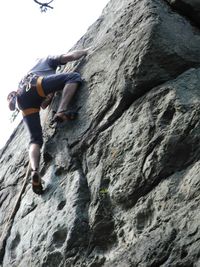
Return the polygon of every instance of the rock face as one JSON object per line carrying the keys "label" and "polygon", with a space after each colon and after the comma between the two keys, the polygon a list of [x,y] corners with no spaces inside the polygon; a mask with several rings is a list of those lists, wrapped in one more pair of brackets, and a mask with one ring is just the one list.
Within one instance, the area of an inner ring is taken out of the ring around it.
{"label": "rock face", "polygon": [[[26,185],[19,203],[15,206],[25,177],[28,164],[27,146],[28,142],[28,135],[21,122],[1,153],[0,160],[0,230],[1,236],[0,257],[1,267],[25,267],[30,266],[49,267],[60,266],[118,267],[200,266],[200,238],[199,219],[200,183],[199,179],[200,165],[200,32],[196,24],[184,15],[177,13],[165,0],[111,0],[105,8],[100,18],[89,28],[87,32],[73,48],[92,47],[92,51],[86,58],[70,67],[80,72],[85,82],[77,95],[73,105],[79,109],[79,116],[77,120],[65,124],[55,129],[48,124],[59,99],[55,99],[51,110],[42,114],[45,139],[41,161],[41,173],[46,185],[46,193],[40,197],[33,193],[29,181]],[[192,1],[194,11],[199,12],[197,1]],[[62,71],[68,71],[67,65]],[[177,1],[167,1],[173,4]]]}
{"label": "rock face", "polygon": [[198,0],[166,0],[173,8],[190,19],[192,23],[196,24],[199,28],[200,26],[200,1]]}

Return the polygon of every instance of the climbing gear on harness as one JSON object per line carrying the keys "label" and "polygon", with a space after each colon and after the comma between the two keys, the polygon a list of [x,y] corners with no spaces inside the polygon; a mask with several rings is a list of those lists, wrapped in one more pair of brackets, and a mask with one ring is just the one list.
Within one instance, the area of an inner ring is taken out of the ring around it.
{"label": "climbing gear on harness", "polygon": [[20,82],[19,85],[19,90],[22,89],[24,89],[27,93],[35,84],[33,83],[36,83],[36,80],[38,77],[39,76],[32,73],[30,73],[25,76],[23,78]]}
{"label": "climbing gear on harness", "polygon": [[55,122],[59,122],[59,123],[70,120],[75,120],[78,114],[78,112],[73,110],[63,110],[65,111],[61,111],[55,114],[53,120]]}
{"label": "climbing gear on harness", "polygon": [[20,81],[19,86],[19,91],[21,90],[25,90],[27,93],[30,89],[34,88],[36,89],[39,96],[44,97],[46,96],[42,87],[42,81],[43,77],[32,73],[30,73],[27,75]]}
{"label": "climbing gear on harness", "polygon": [[16,107],[16,103],[17,93],[16,91],[13,91],[9,93],[7,97],[8,105],[9,109],[12,111],[14,111]]}
{"label": "climbing gear on harness", "polygon": [[19,111],[20,111],[17,107],[13,112],[9,120],[11,121],[9,122],[14,122],[14,121],[19,113]]}
{"label": "climbing gear on harness", "polygon": [[31,73],[30,73],[25,76],[24,77],[20,82],[19,85],[19,90],[22,89],[23,89],[27,92],[30,90],[33,85],[32,82],[34,77],[35,79],[36,75]]}
{"label": "climbing gear on harness", "polygon": [[37,170],[32,170],[31,172],[32,184],[32,188],[33,192],[39,195],[43,194],[44,190],[43,191],[42,181],[39,174]]}

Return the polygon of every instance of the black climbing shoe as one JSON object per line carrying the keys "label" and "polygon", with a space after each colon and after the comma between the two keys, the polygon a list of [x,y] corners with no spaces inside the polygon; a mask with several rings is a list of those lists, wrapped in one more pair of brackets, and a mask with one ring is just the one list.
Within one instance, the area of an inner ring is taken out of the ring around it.
{"label": "black climbing shoe", "polygon": [[32,188],[33,192],[39,195],[43,194],[44,190],[43,191],[42,181],[39,174],[36,170],[32,170],[31,172],[32,184]]}
{"label": "black climbing shoe", "polygon": [[70,120],[75,120],[78,114],[78,112],[73,110],[69,110],[67,111],[62,111],[55,114],[53,120],[55,122],[60,123]]}

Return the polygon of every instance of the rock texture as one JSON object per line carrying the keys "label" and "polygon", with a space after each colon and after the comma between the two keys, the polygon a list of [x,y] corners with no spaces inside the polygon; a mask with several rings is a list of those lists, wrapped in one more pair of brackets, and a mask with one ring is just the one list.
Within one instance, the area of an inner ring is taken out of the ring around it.
{"label": "rock texture", "polygon": [[199,0],[166,0],[173,8],[190,19],[191,23],[196,24],[199,28],[200,26],[200,4]]}
{"label": "rock texture", "polygon": [[[81,61],[65,67],[62,71],[66,71],[72,68],[80,72],[85,81],[73,104],[79,111],[79,119],[67,123],[55,129],[48,123],[59,100],[59,96],[55,99],[51,110],[42,114],[45,139],[41,162],[41,173],[46,185],[46,193],[40,197],[33,193],[29,181],[23,193],[14,217],[10,217],[22,186],[28,165],[27,147],[28,136],[22,122],[0,153],[0,231],[1,235],[0,260],[2,267],[25,267],[29,266],[50,267],[79,267],[136,267],[177,266],[194,267],[200,266],[200,238],[199,219],[200,183],[199,179],[200,165],[200,48],[200,33],[197,23],[177,12],[165,0],[111,0],[105,8],[101,16],[73,48],[92,47],[91,53]],[[194,11],[199,9],[194,5]]]}

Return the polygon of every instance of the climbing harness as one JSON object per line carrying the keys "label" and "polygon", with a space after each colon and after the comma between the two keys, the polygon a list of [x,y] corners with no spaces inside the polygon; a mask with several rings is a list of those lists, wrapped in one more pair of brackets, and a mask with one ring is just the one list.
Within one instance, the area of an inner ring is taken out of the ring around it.
{"label": "climbing harness", "polygon": [[[19,113],[19,109],[17,107],[16,109],[17,94],[20,93],[21,90],[25,90],[27,92],[31,89],[36,89],[39,96],[43,97],[47,97],[46,96],[42,87],[42,81],[43,77],[30,73],[27,75],[20,81],[18,90],[17,91],[13,91],[8,95],[7,99],[9,103],[9,109],[13,112],[11,116],[10,121],[13,122],[16,118]],[[27,108],[29,109],[21,110],[23,116],[26,116],[35,113],[39,112],[40,110],[40,108]]]}

